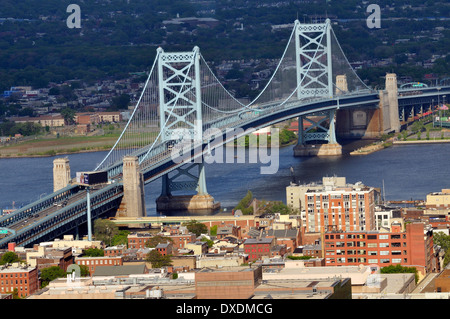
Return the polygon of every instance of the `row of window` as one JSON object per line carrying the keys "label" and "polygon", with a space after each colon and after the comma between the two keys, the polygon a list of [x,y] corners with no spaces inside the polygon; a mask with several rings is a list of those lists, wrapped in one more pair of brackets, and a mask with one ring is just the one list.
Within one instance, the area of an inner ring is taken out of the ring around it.
{"label": "row of window", "polygon": [[407,258],[391,258],[393,259],[385,258],[376,259],[372,258],[368,259],[364,258],[351,258],[340,257],[336,258],[326,258],[326,263],[328,264],[343,263],[366,263],[366,259],[368,264],[380,264],[387,263],[396,264],[400,264],[402,263],[407,264]]}
{"label": "row of window", "polygon": [[[400,250],[395,250],[391,251],[387,250],[376,251],[356,250],[326,250],[326,255],[335,255],[333,254],[340,255],[371,255],[369,256],[378,255],[401,255],[402,251]],[[403,255],[407,255],[407,251],[403,250]]]}
{"label": "row of window", "polygon": [[1,284],[2,285],[14,284],[18,285],[20,281],[20,284],[28,284],[27,279],[25,279],[23,283],[23,280],[10,280],[10,282],[8,282],[8,280],[3,281],[2,279]]}
{"label": "row of window", "polygon": [[110,260],[82,260],[78,262],[82,265],[118,265],[120,264],[118,260],[114,260],[108,259]]}
{"label": "row of window", "polygon": [[3,274],[4,273],[0,274],[0,278],[18,278],[27,277],[27,274],[23,273],[12,273],[8,275],[7,273]]}
{"label": "row of window", "polygon": [[[390,234],[392,235],[386,234],[368,234],[366,238],[371,240],[376,239],[381,239],[379,240],[388,239],[402,239],[400,238],[406,239],[406,234]],[[326,234],[324,239],[346,239],[344,238],[352,239],[356,238],[365,239],[367,235],[363,234],[347,234],[349,235],[341,234]]]}

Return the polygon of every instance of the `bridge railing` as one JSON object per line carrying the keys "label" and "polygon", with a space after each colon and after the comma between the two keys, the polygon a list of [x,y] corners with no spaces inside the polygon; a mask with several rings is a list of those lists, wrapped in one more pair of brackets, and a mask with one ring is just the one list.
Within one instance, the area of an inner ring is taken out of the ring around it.
{"label": "bridge railing", "polygon": [[28,218],[38,213],[43,210],[48,208],[70,197],[75,194],[79,192],[79,185],[69,185],[62,189],[25,206],[7,215],[0,217],[0,227],[6,227],[20,221]]}
{"label": "bridge railing", "polygon": [[[12,241],[19,245],[25,245],[36,240],[37,237],[42,237],[60,227],[64,224],[70,223],[78,219],[78,224],[80,224],[86,220],[87,216],[87,202],[85,197],[63,207],[59,208],[57,211],[50,213],[37,221],[22,228],[17,230],[15,234],[11,234],[0,240],[0,247],[5,247],[8,243]],[[96,213],[96,210],[101,208],[106,204],[116,199],[122,195],[123,190],[122,185],[118,183],[114,183],[94,192],[91,197],[91,208],[93,215],[98,217],[99,213]]]}

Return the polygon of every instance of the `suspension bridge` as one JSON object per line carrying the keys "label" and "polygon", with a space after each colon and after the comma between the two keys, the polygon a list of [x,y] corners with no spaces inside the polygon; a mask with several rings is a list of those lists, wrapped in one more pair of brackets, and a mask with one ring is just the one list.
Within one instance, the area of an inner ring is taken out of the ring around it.
{"label": "suspension bridge", "polygon": [[[270,79],[255,99],[247,102],[235,98],[219,80],[197,47],[188,52],[166,52],[159,47],[143,89],[129,120],[117,141],[102,161],[94,168],[86,170],[107,171],[108,181],[89,190],[70,179],[70,170],[67,162],[54,160],[55,192],[8,215],[0,217],[0,249],[12,242],[21,247],[59,237],[68,232],[76,233],[98,217],[115,216],[139,219],[145,217],[144,186],[161,177],[162,181],[161,195],[157,201],[158,210],[191,208],[214,209],[219,205],[207,191],[204,166],[204,160],[222,146],[257,130],[289,119],[298,118],[299,128],[298,143],[294,150],[294,156],[341,155],[341,146],[337,143],[336,135],[359,138],[376,136],[400,130],[401,126],[416,115],[429,111],[437,103],[440,96],[450,93],[450,86],[398,88],[396,74],[387,74],[385,90],[372,90],[355,74],[336,38],[329,19],[323,23],[303,24],[296,20],[287,45]],[[181,196],[174,193],[195,191],[197,195]],[[87,211],[91,212],[89,221]]]}

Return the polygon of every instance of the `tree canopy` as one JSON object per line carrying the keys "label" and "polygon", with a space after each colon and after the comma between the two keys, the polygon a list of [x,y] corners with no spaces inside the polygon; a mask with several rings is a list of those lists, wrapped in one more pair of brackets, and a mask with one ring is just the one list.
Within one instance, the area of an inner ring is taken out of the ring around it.
{"label": "tree canopy", "polygon": [[59,267],[57,266],[54,266],[50,267],[41,269],[41,288],[43,288],[47,286],[51,281],[55,279],[64,277],[66,276],[66,272]]}
{"label": "tree canopy", "polygon": [[196,220],[192,220],[184,224],[190,232],[194,233],[197,237],[198,236],[202,234],[207,234],[208,232],[208,230],[205,224],[196,221]]}
{"label": "tree canopy", "polygon": [[7,252],[3,254],[0,259],[0,265],[10,264],[15,262],[19,262],[21,261],[17,254],[14,252]]}
{"label": "tree canopy", "polygon": [[171,238],[159,235],[157,235],[152,237],[148,240],[147,241],[145,245],[146,247],[153,248],[157,246],[158,244],[162,243],[166,243],[168,242],[173,243],[173,241]]}
{"label": "tree canopy", "polygon": [[96,219],[94,223],[94,235],[96,239],[102,241],[110,246],[111,246],[114,237],[119,234],[118,226],[114,223],[111,221],[107,219]]}
{"label": "tree canopy", "polygon": [[172,263],[170,256],[163,256],[159,251],[155,250],[152,250],[147,254],[146,261],[151,262],[152,268],[160,268],[166,266],[170,266]]}

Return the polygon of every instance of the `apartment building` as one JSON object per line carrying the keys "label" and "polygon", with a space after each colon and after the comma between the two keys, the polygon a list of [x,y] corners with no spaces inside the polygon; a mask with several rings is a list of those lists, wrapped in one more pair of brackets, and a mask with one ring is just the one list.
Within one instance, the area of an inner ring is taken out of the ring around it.
{"label": "apartment building", "polygon": [[364,265],[377,265],[380,267],[399,264],[403,266],[414,267],[424,275],[438,270],[434,269],[433,238],[433,229],[421,222],[414,222],[405,224],[405,231],[401,231],[401,227],[393,228],[392,232],[368,231],[328,231],[323,234],[324,240],[325,261],[327,266],[347,266],[363,264]]}
{"label": "apartment building", "polygon": [[38,272],[37,268],[26,265],[20,265],[19,263],[15,263],[12,265],[5,266],[7,265],[0,266],[0,293],[12,293],[16,288],[19,297],[25,297],[33,293],[39,289],[39,285]]}
{"label": "apartment building", "polygon": [[[323,177],[322,184],[314,184],[299,186],[291,186],[287,188],[287,204],[294,208],[301,207],[304,209],[302,218],[304,227],[306,232],[315,232],[319,233],[325,231],[329,225],[343,231],[358,231],[371,230],[375,229],[375,208],[376,190],[372,187],[366,186],[360,182],[353,184],[347,184],[345,177]],[[304,196],[303,204],[299,206],[295,206],[296,198],[300,198],[300,196]]]}

